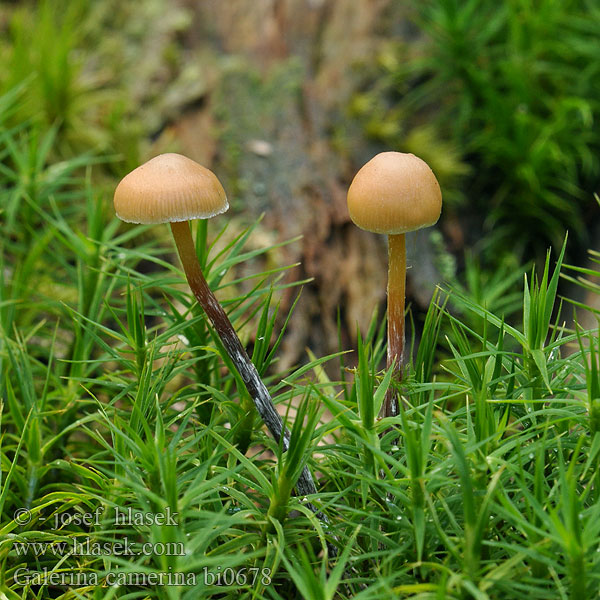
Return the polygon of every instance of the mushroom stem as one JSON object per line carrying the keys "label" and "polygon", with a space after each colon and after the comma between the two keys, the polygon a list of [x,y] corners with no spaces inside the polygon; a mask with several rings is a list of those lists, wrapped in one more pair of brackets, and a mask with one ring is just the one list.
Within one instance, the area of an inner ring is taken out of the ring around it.
{"label": "mushroom stem", "polygon": [[[395,361],[395,378],[401,380],[403,375],[404,357],[404,321],[405,299],[406,263],[405,234],[388,235],[388,317],[387,330],[388,336],[387,359],[388,370]],[[396,390],[390,385],[380,415],[381,417],[397,416],[399,411],[398,399]]]}
{"label": "mushroom stem", "polygon": [[[173,235],[190,288],[212,323],[226,350],[239,373],[262,419],[278,443],[283,432],[283,450],[287,451],[289,445],[290,433],[283,425],[282,419],[276,410],[269,393],[236,333],[226,313],[210,289],[202,273],[198,260],[188,221],[170,223]],[[311,474],[305,466],[296,484],[296,490],[299,495],[316,494],[316,488]]]}

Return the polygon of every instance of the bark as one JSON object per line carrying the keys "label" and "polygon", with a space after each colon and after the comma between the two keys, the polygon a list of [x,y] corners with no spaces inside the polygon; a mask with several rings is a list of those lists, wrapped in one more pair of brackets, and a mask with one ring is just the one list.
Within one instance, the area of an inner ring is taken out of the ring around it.
{"label": "bark", "polygon": [[[387,0],[252,0],[202,0],[179,0],[192,16],[191,26],[183,33],[183,44],[201,58],[206,91],[199,101],[188,103],[188,109],[167,129],[177,136],[181,152],[212,168],[223,182],[232,203],[232,211],[242,213],[247,221],[264,213],[263,230],[286,240],[302,234],[302,241],[288,247],[276,260],[302,264],[290,274],[290,278],[314,277],[312,284],[305,286],[279,356],[282,370],[304,359],[307,346],[319,356],[338,351],[337,315],[341,309],[344,348],[354,348],[357,326],[364,332],[377,306],[381,318],[386,302],[387,256],[385,236],[376,236],[359,230],[350,222],[346,206],[346,189],[357,169],[381,148],[370,147],[360,127],[349,116],[348,105],[362,82],[359,66],[371,65],[383,45],[394,35],[407,33],[408,27],[402,4]],[[416,286],[418,303],[427,302],[433,286],[419,282]],[[422,242],[407,236],[408,257]],[[282,306],[290,305],[297,291],[291,289]],[[432,254],[417,248],[418,255],[428,258]],[[412,279],[409,269],[409,292]]]}

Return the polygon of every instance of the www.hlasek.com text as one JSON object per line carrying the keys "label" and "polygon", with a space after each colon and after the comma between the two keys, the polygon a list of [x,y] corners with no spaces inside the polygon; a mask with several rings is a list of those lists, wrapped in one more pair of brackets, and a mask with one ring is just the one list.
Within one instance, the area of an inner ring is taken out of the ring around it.
{"label": "www.hlasek.com text", "polygon": [[77,538],[72,538],[62,541],[40,542],[13,542],[13,547],[17,556],[23,556],[32,555],[38,557],[49,555],[56,556],[72,555],[77,556],[186,556],[185,546],[183,542],[171,542],[167,543],[155,542],[149,542],[141,543],[133,541],[125,537],[118,541],[100,542],[88,536]]}

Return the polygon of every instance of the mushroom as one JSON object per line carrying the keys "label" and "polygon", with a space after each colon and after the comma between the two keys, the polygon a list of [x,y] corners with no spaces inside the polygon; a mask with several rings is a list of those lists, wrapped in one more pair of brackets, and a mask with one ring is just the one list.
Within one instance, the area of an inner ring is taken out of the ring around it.
{"label": "mushroom", "polygon": [[[387,361],[388,369],[395,363],[395,374],[398,379],[402,378],[404,358],[404,322],[406,265],[405,233],[434,225],[438,221],[441,211],[442,198],[439,184],[430,167],[422,160],[414,155],[396,152],[385,152],[377,155],[363,166],[354,177],[347,194],[347,201],[350,217],[357,226],[368,231],[388,235],[388,333]],[[380,412],[381,417],[398,415],[398,398],[391,387]]]}
{"label": "mushroom", "polygon": [[[229,207],[225,192],[217,177],[209,170],[190,159],[178,154],[161,154],[140,166],[124,177],[117,187],[114,196],[114,205],[117,216],[123,221],[141,224],[169,223],[190,288],[212,323],[233,363],[238,371],[263,421],[278,443],[283,433],[282,447],[285,452],[288,448],[290,435],[274,405],[267,389],[237,335],[227,315],[208,285],[201,270],[191,233],[189,220],[210,218],[227,211]],[[297,494],[303,495],[317,493],[310,471],[305,467],[296,485]]]}

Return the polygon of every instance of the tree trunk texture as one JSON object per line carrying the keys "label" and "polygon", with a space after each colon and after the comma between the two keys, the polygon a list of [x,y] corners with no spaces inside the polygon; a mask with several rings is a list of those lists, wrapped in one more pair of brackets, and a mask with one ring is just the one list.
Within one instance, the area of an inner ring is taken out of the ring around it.
{"label": "tree trunk texture", "polygon": [[[389,0],[180,0],[183,7],[192,14],[192,23],[183,34],[183,45],[199,50],[206,82],[204,95],[185,109],[169,126],[183,153],[213,169],[224,183],[234,215],[243,213],[248,221],[265,213],[261,226],[266,243],[302,235],[302,240],[285,247],[276,260],[302,264],[287,275],[291,279],[314,278],[303,290],[282,349],[279,365],[283,369],[305,359],[307,346],[319,356],[338,351],[337,310],[341,310],[344,348],[353,348],[358,325],[364,332],[377,306],[381,318],[385,305],[387,262],[386,238],[362,231],[351,223],[346,206],[346,190],[356,170],[377,152],[390,149],[369,146],[359,125],[352,121],[347,106],[361,84],[358,66],[371,64],[384,42],[408,28],[401,4]],[[409,267],[407,291],[417,290],[412,299],[426,305],[433,289],[432,261],[425,237],[407,237],[408,262],[417,253],[426,282],[417,281]],[[289,307],[297,292],[291,289],[281,305]]]}

